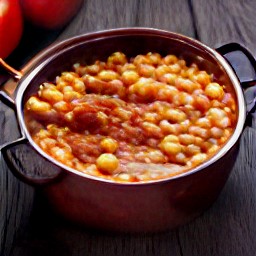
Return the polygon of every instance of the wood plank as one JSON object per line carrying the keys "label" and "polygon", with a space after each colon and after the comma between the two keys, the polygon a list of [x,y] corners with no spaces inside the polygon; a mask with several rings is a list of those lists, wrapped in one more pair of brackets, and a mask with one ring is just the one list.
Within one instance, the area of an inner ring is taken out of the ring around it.
{"label": "wood plank", "polygon": [[256,148],[255,141],[256,131],[248,127],[244,132],[241,138],[241,142],[240,151],[235,165],[231,175],[219,198],[212,208],[194,222],[189,225],[185,226],[179,230],[181,239],[182,252],[185,255],[234,255],[240,256],[245,255],[251,256],[255,255],[256,247],[256,239],[255,235],[256,229],[256,217],[255,213],[256,209],[256,186],[255,188],[256,175],[255,171],[256,167]]}
{"label": "wood plank", "polygon": [[121,27],[128,27],[136,25],[136,19],[138,0],[132,0],[128,1],[124,0],[110,0],[106,1],[100,0],[95,0],[93,1],[85,1],[80,11],[71,23],[65,30],[61,35],[58,40],[61,40],[70,37],[89,32]]}
{"label": "wood plank", "polygon": [[198,38],[203,42],[207,44],[212,47],[216,47],[228,42],[235,41],[243,44],[250,48],[255,55],[256,51],[255,45],[256,37],[255,29],[256,23],[255,17],[256,11],[256,1],[249,1],[229,0],[223,1],[219,0],[213,1],[195,0],[191,0],[192,4]]}
{"label": "wood plank", "polygon": [[[67,27],[58,40],[88,32],[121,27],[132,27],[136,26],[143,27],[149,27],[169,30],[189,36],[193,37],[195,36],[193,23],[188,1],[161,0],[161,2],[144,0],[139,1],[135,0],[128,1],[124,0],[119,1],[115,0],[104,1],[100,0],[96,0],[94,1],[86,1],[81,10],[71,24]],[[175,14],[180,13],[180,16]]]}
{"label": "wood plank", "polygon": [[[8,255],[14,242],[16,237],[23,232],[24,232],[27,227],[28,222],[28,218],[31,212],[32,208],[34,192],[32,188],[16,179],[6,165],[2,158],[0,153],[0,255]],[[15,117],[14,112],[5,105],[0,102],[0,123],[1,127],[0,132],[0,140],[1,144],[6,142],[11,141],[19,137],[19,131],[17,126],[17,122]]]}
{"label": "wood plank", "polygon": [[[10,251],[15,240],[20,235],[24,235],[29,219],[33,207],[34,189],[15,178],[3,160],[0,153],[0,255],[9,255]],[[23,35],[18,46],[6,60],[11,66],[18,69],[28,61],[39,51],[48,45],[54,40],[55,40],[62,30],[63,29],[53,30],[51,31],[38,28],[26,22],[25,21]],[[4,143],[12,141],[16,139],[20,136],[14,112],[1,102],[0,103],[0,123],[1,127],[0,132],[0,146]],[[0,73],[0,84],[7,79],[1,80],[5,76]]]}
{"label": "wood plank", "polygon": [[[47,210],[39,207],[33,214],[29,224],[29,228],[19,236],[15,238],[15,243],[10,254],[15,256],[46,255],[111,255],[181,255],[179,241],[176,230],[158,234],[124,235],[108,235],[97,232],[93,233],[73,226],[49,216]],[[160,5],[158,1],[140,1],[134,0],[130,1],[120,0],[122,1],[114,0],[109,1],[101,0],[86,0],[79,13],[57,40],[63,39],[86,32],[118,27],[145,26],[170,30],[185,34],[190,36],[194,36],[194,31],[192,19],[187,1],[163,0]],[[41,204],[42,202],[37,197],[36,202]],[[177,11],[183,14],[177,16]]]}
{"label": "wood plank", "polygon": [[[30,224],[30,229],[17,239],[11,254],[16,256],[23,255],[112,255],[254,255],[255,247],[254,235],[255,231],[255,196],[255,169],[255,131],[251,129],[246,129],[242,137],[240,153],[234,170],[219,199],[211,209],[195,221],[177,230],[159,234],[143,235],[110,235],[88,232],[59,221],[42,221],[39,214],[34,214],[34,220]],[[64,32],[59,39],[90,31],[123,26],[148,26],[176,31],[193,37],[196,36],[190,17],[189,6],[186,1],[162,1],[161,5],[155,1],[119,1],[92,1],[88,0],[77,17]],[[196,17],[196,23],[198,27],[197,33],[200,39],[211,46],[215,46],[215,38],[219,39],[220,45],[225,40],[240,38],[239,33],[235,34],[231,31],[231,37],[224,34],[226,28],[234,26],[231,20],[225,21],[224,16],[230,16],[223,10],[223,18],[218,16],[222,4],[220,1],[213,3],[201,1],[192,1],[195,13],[204,16]],[[214,37],[209,31],[216,29],[219,19],[226,24]],[[215,10],[216,17],[210,17],[212,10]],[[239,10],[243,10],[236,6],[231,10]],[[114,8],[107,8],[111,2]],[[245,20],[244,29],[249,23]],[[14,236],[10,232],[10,237]],[[231,5],[231,1],[227,2]]]}
{"label": "wood plank", "polygon": [[[256,239],[255,235],[256,227],[256,192],[255,188],[256,180],[255,170],[256,168],[256,146],[255,144],[256,132],[253,128],[246,128],[241,138],[241,145],[238,157],[235,166],[227,184],[219,198],[212,208],[201,217],[189,225],[185,226],[179,230],[182,251],[184,255],[255,255],[256,247]],[[255,54],[254,42],[256,38],[255,27],[256,1],[214,1],[192,0],[192,3],[197,31],[198,39],[210,46],[215,47],[233,41],[241,43],[246,46]],[[245,62],[240,58],[235,61],[241,61],[240,67]],[[248,72],[247,66],[241,73]]]}
{"label": "wood plank", "polygon": [[191,37],[195,37],[195,31],[193,19],[190,9],[189,1],[170,1],[168,0],[154,1],[141,0],[139,3],[139,8],[137,14],[137,26],[158,28],[175,32],[183,34]]}

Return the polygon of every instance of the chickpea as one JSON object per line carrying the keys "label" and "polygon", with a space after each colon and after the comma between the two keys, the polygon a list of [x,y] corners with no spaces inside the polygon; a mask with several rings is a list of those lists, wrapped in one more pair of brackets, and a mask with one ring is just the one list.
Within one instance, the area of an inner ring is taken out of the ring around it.
{"label": "chickpea", "polygon": [[109,153],[113,153],[117,150],[118,146],[118,145],[117,141],[111,138],[104,138],[100,143],[101,148],[106,152]]}
{"label": "chickpea", "polygon": [[199,86],[190,80],[188,79],[181,78],[177,78],[175,82],[175,85],[177,89],[190,93],[192,93],[194,90],[199,89]]}
{"label": "chickpea", "polygon": [[165,136],[163,140],[161,141],[165,143],[166,142],[171,142],[178,143],[179,141],[179,140],[178,136],[170,134],[170,135]]}
{"label": "chickpea", "polygon": [[68,112],[70,109],[69,105],[64,101],[60,101],[56,103],[53,105],[53,107],[54,109],[61,112]]}
{"label": "chickpea", "polygon": [[209,98],[214,99],[222,100],[224,96],[224,91],[222,87],[217,83],[211,83],[207,85],[205,89],[205,93]]}
{"label": "chickpea", "polygon": [[195,140],[194,144],[197,145],[201,147],[204,141],[201,137],[197,136],[195,136]]}
{"label": "chickpea", "polygon": [[200,111],[203,112],[207,111],[211,106],[210,100],[209,100],[207,96],[203,95],[194,95],[193,98],[194,98],[194,102],[193,106]]}
{"label": "chickpea", "polygon": [[102,69],[100,65],[101,64],[96,63],[92,65],[88,65],[86,68],[86,73],[82,72],[84,73],[81,73],[81,77],[82,76],[87,73],[91,75],[97,75]]}
{"label": "chickpea", "polygon": [[206,113],[207,117],[213,120],[221,119],[227,116],[226,112],[223,110],[219,108],[210,108],[208,112]]}
{"label": "chickpea", "polygon": [[171,122],[175,123],[179,123],[185,120],[186,120],[187,117],[185,113],[182,111],[178,109],[168,109],[164,114],[164,118],[170,121]]}
{"label": "chickpea", "polygon": [[222,128],[226,128],[230,126],[231,124],[231,119],[230,121],[229,117],[224,117],[223,119],[219,120],[217,120],[219,121],[215,123],[219,126],[218,127]]}
{"label": "chickpea", "polygon": [[189,134],[181,134],[178,136],[180,143],[181,143],[185,145],[187,145],[194,144],[195,142],[195,137],[193,135]]}
{"label": "chickpea", "polygon": [[26,105],[26,109],[29,110],[36,112],[46,112],[50,110],[51,110],[51,105],[49,103],[41,101],[37,98],[36,97],[32,97],[27,101]]}
{"label": "chickpea", "polygon": [[185,148],[187,154],[191,156],[194,155],[199,154],[197,153],[201,153],[201,148],[199,146],[192,144],[191,144],[187,146],[186,149]]}
{"label": "chickpea", "polygon": [[147,77],[152,77],[154,76],[154,72],[155,70],[154,66],[146,64],[141,64],[139,65],[138,66],[138,73],[140,76]]}
{"label": "chickpea", "polygon": [[74,91],[72,86],[66,86],[62,88],[63,93],[70,91]]}
{"label": "chickpea", "polygon": [[185,154],[181,152],[179,153],[175,156],[175,161],[176,159],[177,163],[184,164],[186,163],[187,159]]}
{"label": "chickpea", "polygon": [[166,120],[162,120],[159,124],[159,126],[164,134],[170,134],[170,133],[174,134],[178,134],[179,131],[177,126],[175,124],[171,124]]}
{"label": "chickpea", "polygon": [[151,79],[145,78],[141,78],[138,82],[130,86],[128,91],[130,95],[131,94],[136,94],[142,97],[148,98],[149,99],[154,97],[156,93],[157,89],[155,85],[153,84]]}
{"label": "chickpea", "polygon": [[191,134],[195,136],[198,136],[202,138],[208,138],[209,136],[209,131],[207,129],[196,126],[190,126],[189,129],[189,134]]}
{"label": "chickpea", "polygon": [[210,120],[205,117],[201,117],[203,118],[199,118],[196,122],[195,125],[196,125],[202,128],[211,128],[212,125],[211,124]]}
{"label": "chickpea", "polygon": [[214,125],[220,128],[226,128],[230,126],[231,125],[231,121],[227,115],[227,113],[223,110],[219,108],[211,108],[207,113],[208,118],[212,121],[213,125]]}
{"label": "chickpea", "polygon": [[184,78],[188,78],[193,81],[195,80],[193,79],[198,69],[199,68],[195,65],[194,65],[190,67],[183,72],[182,75]]}
{"label": "chickpea", "polygon": [[181,68],[187,68],[186,65],[186,61],[183,59],[179,59],[177,63]]}
{"label": "chickpea", "polygon": [[154,136],[159,137],[157,136],[161,135],[161,128],[158,126],[152,123],[148,122],[143,122],[142,124],[142,128],[149,134],[152,136]]}
{"label": "chickpea", "polygon": [[193,123],[195,123],[202,115],[200,111],[199,110],[187,109],[186,113],[188,117],[189,120]]}
{"label": "chickpea", "polygon": [[193,105],[194,101],[194,98],[189,94],[185,92],[178,92],[180,93],[176,93],[172,100],[175,105],[178,106]]}
{"label": "chickpea", "polygon": [[145,112],[144,119],[143,117],[144,121],[145,121],[153,123],[156,123],[157,122],[159,117],[157,113],[155,113],[147,112],[146,114]]}
{"label": "chickpea", "polygon": [[209,148],[208,153],[211,154],[216,152],[219,148],[219,146],[217,145],[213,145],[211,146],[213,147]]}
{"label": "chickpea", "polygon": [[163,102],[159,101],[156,101],[150,104],[150,108],[149,110],[158,112],[159,113],[163,112],[166,108],[167,107],[171,105],[169,103],[168,105]]}
{"label": "chickpea", "polygon": [[74,79],[78,77],[78,74],[77,74],[73,72],[63,72],[61,75],[60,79],[69,83],[72,83]]}
{"label": "chickpea", "polygon": [[127,63],[127,59],[125,55],[126,54],[124,54],[121,52],[117,52],[113,53],[110,57],[109,56],[107,62],[108,64],[121,65],[125,65],[123,64]]}
{"label": "chickpea", "polygon": [[[58,128],[58,126],[54,124],[51,124],[47,126],[47,128],[50,134],[54,136],[55,137],[61,137],[65,135],[68,130],[69,129],[63,128]],[[57,138],[58,140],[59,143],[59,138]]]}
{"label": "chickpea", "polygon": [[160,54],[158,53],[151,53],[151,52],[146,55],[146,56],[149,60],[151,65],[154,65],[155,66],[160,64],[162,60],[162,58]]}
{"label": "chickpea", "polygon": [[200,84],[204,87],[210,83],[211,82],[211,78],[209,74],[206,73],[208,72],[203,71],[199,71],[197,74],[192,77],[193,80]]}
{"label": "chickpea", "polygon": [[219,140],[221,144],[225,142],[227,139],[228,138],[231,136],[232,130],[228,128],[226,129],[224,129],[224,134],[223,135]]}
{"label": "chickpea", "polygon": [[173,86],[166,86],[161,88],[156,92],[157,94],[157,99],[160,100],[171,102],[175,96],[176,94],[177,96],[178,90]]}
{"label": "chickpea", "polygon": [[186,120],[180,123],[181,124],[177,124],[178,126],[179,132],[182,133],[187,133],[189,128],[191,125],[191,124],[190,120],[186,119]]}
{"label": "chickpea", "polygon": [[224,133],[225,132],[221,129],[217,127],[212,127],[210,130],[210,132],[212,137],[218,139],[222,137]]}
{"label": "chickpea", "polygon": [[163,153],[159,150],[152,150],[148,153],[147,157],[148,155],[148,158],[152,161],[150,162],[157,163],[161,163],[166,162],[166,159]]}
{"label": "chickpea", "polygon": [[62,101],[63,99],[63,94],[54,87],[55,88],[42,88],[44,89],[40,90],[40,93],[39,94],[41,98],[52,103],[57,103],[55,102]]}
{"label": "chickpea", "polygon": [[85,91],[85,85],[83,81],[77,78],[76,80],[75,78],[75,81],[73,85],[74,90],[80,93],[84,93]]}
{"label": "chickpea", "polygon": [[168,155],[175,155],[181,152],[182,150],[182,148],[180,144],[172,142],[168,142],[169,141],[165,142],[162,142],[160,145],[160,147],[164,153],[165,152]]}
{"label": "chickpea", "polygon": [[137,66],[141,64],[150,64],[150,58],[149,60],[146,56],[140,55],[138,55],[134,58],[133,63],[133,64]]}
{"label": "chickpea", "polygon": [[125,72],[126,71],[136,71],[137,67],[132,63],[125,63],[121,68],[121,73]]}
{"label": "chickpea", "polygon": [[206,160],[207,156],[205,153],[200,153],[195,155],[191,158],[191,159],[190,161],[194,164],[192,165],[196,165],[200,164]]}
{"label": "chickpea", "polygon": [[174,55],[167,55],[163,60],[166,65],[175,64],[178,60],[178,58]]}
{"label": "chickpea", "polygon": [[115,71],[109,70],[103,70],[98,74],[98,78],[102,80],[103,81],[108,82],[113,80],[118,79],[119,75]]}
{"label": "chickpea", "polygon": [[114,113],[124,121],[129,120],[132,116],[132,112],[121,107],[118,107],[114,109],[113,113]]}
{"label": "chickpea", "polygon": [[128,70],[123,72],[121,77],[123,82],[126,84],[130,85],[135,83],[139,80],[139,76],[137,72],[132,70]]}
{"label": "chickpea", "polygon": [[99,156],[96,161],[96,165],[98,169],[109,174],[113,174],[116,169],[117,169],[119,165],[119,161],[116,157],[116,156],[110,153],[104,153]]}
{"label": "chickpea", "polygon": [[177,74],[181,72],[181,67],[178,63],[174,63],[176,64],[169,65],[170,70],[170,74],[171,73]]}
{"label": "chickpea", "polygon": [[50,137],[50,135],[51,135],[49,131],[41,129],[40,129],[36,136],[38,136],[36,137],[40,140],[46,139],[44,138]]}
{"label": "chickpea", "polygon": [[82,97],[83,96],[79,93],[74,91],[67,91],[65,92],[64,93],[63,100],[67,102],[70,102],[76,99],[78,99]]}
{"label": "chickpea", "polygon": [[175,85],[175,82],[177,78],[177,75],[175,74],[169,73],[167,73],[165,74],[157,79],[159,79],[159,81],[166,83],[170,85]]}
{"label": "chickpea", "polygon": [[56,80],[56,89],[63,92],[63,90],[67,87],[68,87],[72,88],[73,91],[73,88],[70,86],[69,86],[67,82],[62,80],[61,78],[57,79]]}
{"label": "chickpea", "polygon": [[169,66],[165,65],[160,65],[162,66],[158,66],[155,70],[155,75],[157,79],[161,79],[162,76],[168,73],[171,73],[171,68]]}

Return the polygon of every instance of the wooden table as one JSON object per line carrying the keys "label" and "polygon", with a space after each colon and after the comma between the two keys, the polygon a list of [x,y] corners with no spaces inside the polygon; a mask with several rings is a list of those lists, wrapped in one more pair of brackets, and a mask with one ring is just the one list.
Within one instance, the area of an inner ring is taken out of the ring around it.
{"label": "wooden table", "polygon": [[[53,217],[44,206],[40,196],[33,188],[17,180],[8,169],[4,161],[0,159],[0,255],[25,256],[76,255],[167,255],[201,255],[240,256],[256,255],[256,130],[247,127],[242,134],[240,151],[231,175],[216,203],[204,214],[192,222],[175,230],[154,234],[124,235],[112,235],[85,230],[59,220]],[[86,0],[80,12],[64,30],[44,31],[26,24],[25,34],[19,47],[7,60],[13,65],[18,68],[26,62],[38,51],[55,40],[59,40],[87,32],[119,27],[142,26],[159,28],[176,32],[198,39],[213,48],[232,41],[239,42],[245,45],[255,54],[256,30],[256,1],[222,0],[209,1],[199,0],[163,0],[159,1],[149,0]],[[4,104],[0,102],[0,144],[18,137],[18,129],[13,111]]]}

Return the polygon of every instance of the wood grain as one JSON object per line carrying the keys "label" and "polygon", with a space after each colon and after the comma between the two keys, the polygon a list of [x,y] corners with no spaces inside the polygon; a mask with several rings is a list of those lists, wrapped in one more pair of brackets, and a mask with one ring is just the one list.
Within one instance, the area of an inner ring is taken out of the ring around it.
{"label": "wood grain", "polygon": [[[189,225],[180,229],[181,245],[184,255],[255,255],[256,247],[256,239],[255,235],[256,227],[256,191],[255,187],[256,177],[256,146],[255,142],[256,136],[256,131],[250,128],[246,128],[242,136],[240,150],[233,172],[219,199],[213,207],[199,219]],[[256,1],[214,1],[192,0],[193,8],[193,14],[195,21],[198,39],[212,47],[216,47],[232,41],[240,43],[246,46],[255,54],[255,43],[256,35],[255,27]],[[248,66],[244,66],[245,60],[239,58],[234,61],[241,61],[242,64],[237,64],[238,69],[242,67],[240,74],[244,75],[245,73],[252,74],[248,70]]]}
{"label": "wood grain", "polygon": [[[124,235],[105,234],[100,232],[85,230],[67,223],[50,213],[45,206],[40,194],[36,193],[35,204],[32,209],[34,190],[30,187],[16,180],[2,161],[0,160],[0,238],[1,243],[0,255],[24,256],[67,255],[97,255],[122,255],[126,256],[135,255],[169,255],[178,256],[193,255],[234,256],[255,255],[256,247],[256,146],[255,141],[256,131],[251,128],[246,128],[241,138],[241,145],[234,169],[228,181],[216,203],[206,212],[196,220],[178,229],[156,234]],[[231,0],[223,1],[183,0],[179,1],[171,0],[156,1],[152,0],[133,0],[129,1],[121,0],[86,0],[83,6],[78,14],[57,39],[60,40],[83,33],[117,27],[144,26],[170,30],[197,38],[211,47],[215,47],[231,41],[241,42],[255,53],[254,42],[256,38],[255,24],[256,8],[256,2]],[[2,104],[0,104],[0,123],[3,127],[0,131],[0,143],[11,140],[18,135],[14,114]]]}
{"label": "wood grain", "polygon": [[236,42],[241,43],[250,48],[254,55],[256,51],[255,45],[256,37],[255,29],[256,23],[255,15],[256,11],[256,1],[244,0],[241,1],[237,0],[224,0],[226,1],[219,0],[213,1],[195,0],[191,0],[193,8],[193,12],[196,28],[197,33],[200,40],[205,43],[212,47],[217,47],[225,43],[233,41]]}
{"label": "wood grain", "polygon": [[[6,165],[2,158],[0,153],[0,255],[8,255],[10,251],[15,238],[23,232],[27,226],[32,206],[34,193],[32,188],[16,179]],[[0,123],[1,127],[0,134],[0,143],[2,144],[6,142],[11,141],[19,137],[19,131],[17,126],[17,122],[15,117],[14,112],[5,105],[0,102]]]}
{"label": "wood grain", "polygon": [[241,138],[240,149],[238,157],[232,173],[219,198],[212,208],[194,222],[180,229],[181,244],[184,255],[246,255],[251,256],[255,255],[256,247],[256,239],[255,235],[256,229],[256,190],[255,186],[256,174],[256,146],[255,141],[256,131],[250,128],[246,128]]}
{"label": "wood grain", "polygon": [[137,16],[137,26],[158,28],[167,30],[183,34],[191,37],[195,37],[195,30],[193,21],[192,16],[189,5],[189,1],[174,1],[162,0],[161,2],[157,1],[151,1],[143,0],[139,2]]}
{"label": "wood grain", "polygon": [[130,1],[122,0],[107,0],[109,1],[97,0],[92,1],[90,0],[86,0],[83,5],[80,11],[73,21],[65,30],[61,35],[58,40],[64,39],[70,37],[89,32],[114,28],[136,26],[136,18],[138,6],[139,1],[135,0],[128,0]]}

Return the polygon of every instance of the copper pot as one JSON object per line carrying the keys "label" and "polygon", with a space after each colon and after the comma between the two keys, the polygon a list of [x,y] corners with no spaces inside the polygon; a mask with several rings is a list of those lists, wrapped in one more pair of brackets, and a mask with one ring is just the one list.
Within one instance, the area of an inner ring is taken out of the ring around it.
{"label": "copper pot", "polygon": [[[123,28],[81,35],[53,45],[38,55],[25,66],[21,73],[10,68],[6,64],[2,63],[9,71],[20,78],[14,93],[10,93],[10,87],[14,84],[9,81],[4,86],[0,94],[2,98],[15,108],[21,132],[22,138],[14,142],[1,146],[2,154],[16,176],[33,185],[39,185],[53,210],[67,219],[87,226],[106,230],[126,232],[157,231],[173,228],[185,223],[198,216],[213,204],[226,182],[231,171],[237,155],[239,144],[239,139],[253,106],[250,96],[254,99],[253,92],[254,81],[240,82],[229,62],[220,53],[225,54],[229,52],[240,51],[249,59],[252,67],[256,67],[254,58],[247,49],[236,43],[232,43],[215,50],[195,40],[179,34],[150,28]],[[218,77],[235,95],[238,107],[238,121],[233,135],[217,154],[206,162],[190,171],[171,178],[143,183],[128,183],[122,184],[87,175],[72,169],[58,162],[46,154],[33,142],[25,124],[23,114],[24,104],[30,95],[38,89],[38,85],[45,81],[55,77],[63,70],[68,70],[74,63],[82,60],[90,63],[97,59],[104,59],[114,51],[122,51],[129,56],[151,52],[157,52],[164,55],[170,52],[183,57],[189,62],[195,62],[202,68]],[[241,85],[249,87],[248,103],[245,99]]]}

